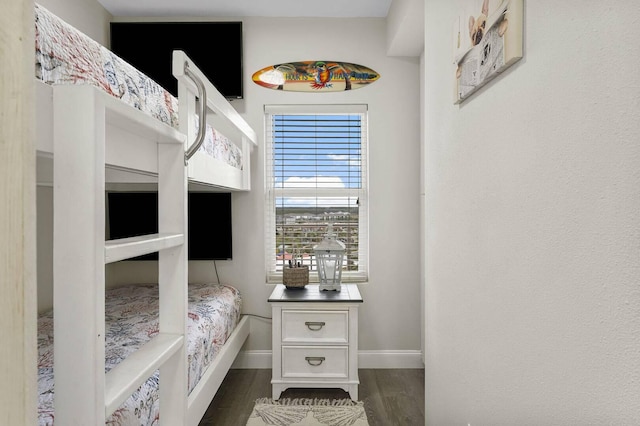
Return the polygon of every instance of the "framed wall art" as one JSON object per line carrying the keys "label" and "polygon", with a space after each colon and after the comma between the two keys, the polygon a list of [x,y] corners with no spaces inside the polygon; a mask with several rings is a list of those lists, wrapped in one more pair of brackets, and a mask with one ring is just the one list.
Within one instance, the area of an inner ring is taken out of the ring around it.
{"label": "framed wall art", "polygon": [[468,0],[468,5],[455,22],[453,30],[454,46],[455,98],[454,103],[459,104],[514,63],[523,57],[523,30],[524,0]]}

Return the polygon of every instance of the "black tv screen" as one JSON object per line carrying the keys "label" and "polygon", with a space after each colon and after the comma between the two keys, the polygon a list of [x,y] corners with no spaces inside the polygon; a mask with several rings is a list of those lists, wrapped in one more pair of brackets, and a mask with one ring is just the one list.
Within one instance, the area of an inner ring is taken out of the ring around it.
{"label": "black tv screen", "polygon": [[[188,197],[188,260],[232,260],[232,246],[231,193],[189,192]],[[107,227],[106,238],[110,240],[154,233],[158,233],[158,199],[157,192],[114,192],[107,192],[107,208],[106,217]],[[130,260],[158,260],[158,253],[153,253]]]}
{"label": "black tv screen", "polygon": [[241,99],[243,95],[242,60],[242,22],[236,21],[226,22],[119,22],[110,24],[110,50],[147,75],[175,96],[177,96],[177,82],[171,71],[173,50],[183,50],[186,54],[208,78],[223,96],[228,99]]}

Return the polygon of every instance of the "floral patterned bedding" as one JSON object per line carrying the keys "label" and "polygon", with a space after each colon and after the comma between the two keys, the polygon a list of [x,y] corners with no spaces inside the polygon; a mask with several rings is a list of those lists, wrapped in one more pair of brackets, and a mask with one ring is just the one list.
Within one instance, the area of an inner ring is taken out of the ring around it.
{"label": "floral patterned bedding", "polygon": [[[187,349],[189,365],[188,372],[188,389],[190,393],[236,326],[240,318],[241,296],[238,290],[228,285],[212,284],[189,284]],[[139,284],[111,289],[106,291],[105,371],[108,371],[158,333],[158,285]],[[53,310],[39,316],[38,323],[38,363],[39,425],[54,425],[53,328]],[[132,425],[141,426],[157,424],[159,409],[157,392],[159,373],[157,370],[127,401],[109,417],[106,424],[116,426]]]}
{"label": "floral patterned bedding", "polygon": [[[109,50],[54,15],[42,6],[35,4],[35,52],[36,78],[48,84],[88,84],[96,87],[136,108],[173,127],[178,128],[178,100],[155,82]],[[221,133],[207,125],[205,141],[199,150],[238,169],[242,169],[242,150]]]}

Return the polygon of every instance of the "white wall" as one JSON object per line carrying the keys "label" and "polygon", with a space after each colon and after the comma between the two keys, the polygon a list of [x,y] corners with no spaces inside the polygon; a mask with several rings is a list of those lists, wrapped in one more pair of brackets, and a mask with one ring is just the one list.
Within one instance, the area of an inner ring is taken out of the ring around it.
{"label": "white wall", "polygon": [[[384,19],[342,19],[250,18],[244,20],[244,99],[232,103],[261,136],[259,146],[253,153],[251,193],[234,193],[234,261],[216,262],[221,281],[237,286],[243,294],[244,312],[270,317],[270,307],[266,301],[273,287],[265,284],[264,245],[264,179],[263,106],[267,104],[290,103],[365,103],[369,106],[370,162],[370,248],[371,280],[361,286],[364,302],[361,311],[359,336],[364,366],[421,366],[420,259],[419,215],[420,201],[419,167],[420,163],[419,59],[386,56],[386,28]],[[369,87],[342,93],[287,93],[262,88],[251,81],[252,73],[268,65],[297,60],[332,60],[352,62],[368,66],[379,72],[382,78]],[[153,264],[140,268],[140,262],[130,262],[108,270],[109,281],[141,280],[146,282],[157,273]],[[252,333],[245,348],[249,352],[268,356],[271,346],[270,322],[255,318]],[[190,262],[190,280],[216,282],[213,264],[209,262]]]}
{"label": "white wall", "polygon": [[525,58],[460,106],[453,106],[451,43],[449,37],[454,19],[468,1],[427,0],[425,48],[426,290],[426,413],[428,425],[632,425],[640,420],[640,254],[640,11],[636,1],[525,1]]}
{"label": "white wall", "polygon": [[36,3],[44,7],[65,21],[101,44],[108,46],[109,40],[109,23],[111,19],[111,15],[95,0],[37,0]]}
{"label": "white wall", "polygon": [[424,0],[392,0],[386,19],[387,35],[386,39],[387,49],[387,54],[391,56],[405,56],[420,57],[424,47]]}
{"label": "white wall", "polygon": [[[236,258],[218,268],[223,280],[239,287],[245,296],[245,312],[270,316],[270,306],[265,302],[272,289],[264,280],[264,225],[263,108],[264,104],[327,103],[365,103],[369,105],[370,163],[370,222],[371,280],[360,287],[365,301],[361,309],[360,324],[360,349],[364,351],[415,351],[419,360],[421,336],[420,320],[419,251],[419,64],[417,59],[387,57],[385,53],[385,22],[381,19],[278,19],[252,18],[244,21],[245,99],[233,103],[262,137],[252,168],[252,192],[235,195],[234,249]],[[369,66],[381,74],[381,79],[369,87],[342,93],[288,93],[263,88],[251,82],[251,73],[266,66],[283,62],[309,59],[349,61]],[[258,322],[250,337],[249,350],[271,349],[270,323]]]}

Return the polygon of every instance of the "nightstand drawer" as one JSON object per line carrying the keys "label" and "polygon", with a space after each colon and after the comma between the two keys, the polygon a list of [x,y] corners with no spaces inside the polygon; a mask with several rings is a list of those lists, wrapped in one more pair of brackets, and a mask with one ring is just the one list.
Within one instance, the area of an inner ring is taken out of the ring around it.
{"label": "nightstand drawer", "polygon": [[348,347],[344,346],[334,346],[320,347],[316,346],[300,347],[301,346],[292,347],[282,346],[282,377],[285,378],[344,378],[348,378]]}
{"label": "nightstand drawer", "polygon": [[348,343],[349,330],[348,329],[348,311],[310,311],[282,310],[282,343]]}

